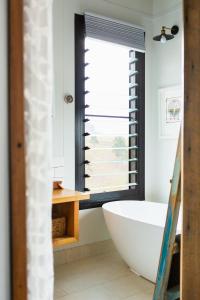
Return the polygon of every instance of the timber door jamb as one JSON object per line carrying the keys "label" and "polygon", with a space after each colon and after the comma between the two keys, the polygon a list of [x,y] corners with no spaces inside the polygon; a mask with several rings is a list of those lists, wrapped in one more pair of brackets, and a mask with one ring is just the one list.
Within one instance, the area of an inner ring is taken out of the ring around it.
{"label": "timber door jamb", "polygon": [[10,188],[11,214],[11,300],[27,300],[27,263],[26,259],[27,255],[26,244],[26,220],[25,171],[25,160],[24,137],[24,93],[23,64],[23,0],[8,0],[8,24],[9,28],[8,33],[9,65],[9,79],[8,77],[9,85],[9,144],[10,176]]}

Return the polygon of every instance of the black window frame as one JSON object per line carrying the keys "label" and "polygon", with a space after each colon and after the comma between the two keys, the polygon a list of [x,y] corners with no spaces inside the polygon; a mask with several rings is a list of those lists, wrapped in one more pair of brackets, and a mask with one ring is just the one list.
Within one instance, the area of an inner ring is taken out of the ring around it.
{"label": "black window frame", "polygon": [[[137,178],[138,186],[134,189],[119,191],[91,194],[91,199],[87,201],[80,201],[80,209],[86,209],[90,208],[101,207],[104,203],[112,201],[129,200],[145,200],[145,53],[140,52],[136,52],[136,58],[138,59],[136,63],[136,70],[143,70],[135,75],[138,86],[136,88],[136,93],[138,97],[137,107],[138,109],[137,116],[138,126],[137,124],[138,142],[138,173]],[[85,117],[85,36],[85,20],[83,15],[75,14],[75,188],[80,191],[84,191],[85,185],[85,163],[84,165],[85,157],[85,151],[83,150],[85,146],[85,140],[84,135],[85,129],[85,125],[84,121]]]}

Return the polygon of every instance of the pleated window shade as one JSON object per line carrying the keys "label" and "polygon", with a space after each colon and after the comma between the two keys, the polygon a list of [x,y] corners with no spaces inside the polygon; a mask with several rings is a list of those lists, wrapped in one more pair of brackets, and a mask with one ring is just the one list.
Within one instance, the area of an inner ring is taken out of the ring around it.
{"label": "pleated window shade", "polygon": [[137,27],[133,25],[121,22],[117,20],[111,19],[104,17],[88,13],[85,13],[85,22],[86,36],[122,45],[136,49],[138,51],[145,52],[145,33],[144,29]]}

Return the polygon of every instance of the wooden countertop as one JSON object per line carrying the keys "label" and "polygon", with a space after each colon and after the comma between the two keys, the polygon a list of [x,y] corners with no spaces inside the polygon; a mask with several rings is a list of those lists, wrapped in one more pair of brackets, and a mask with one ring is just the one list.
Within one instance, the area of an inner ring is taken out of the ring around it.
{"label": "wooden countertop", "polygon": [[58,189],[53,191],[53,204],[64,203],[68,202],[77,201],[89,200],[90,198],[90,194],[88,193],[84,193],[68,189]]}

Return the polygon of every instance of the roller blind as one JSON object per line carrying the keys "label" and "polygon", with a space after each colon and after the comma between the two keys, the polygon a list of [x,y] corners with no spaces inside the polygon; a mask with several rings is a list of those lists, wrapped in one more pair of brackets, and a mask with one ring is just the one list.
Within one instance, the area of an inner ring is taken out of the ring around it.
{"label": "roller blind", "polygon": [[130,24],[121,22],[117,20],[107,18],[89,13],[85,13],[85,22],[86,36],[93,38],[99,39],[119,44],[133,48],[144,53],[145,49],[145,33],[144,29],[138,27]]}

